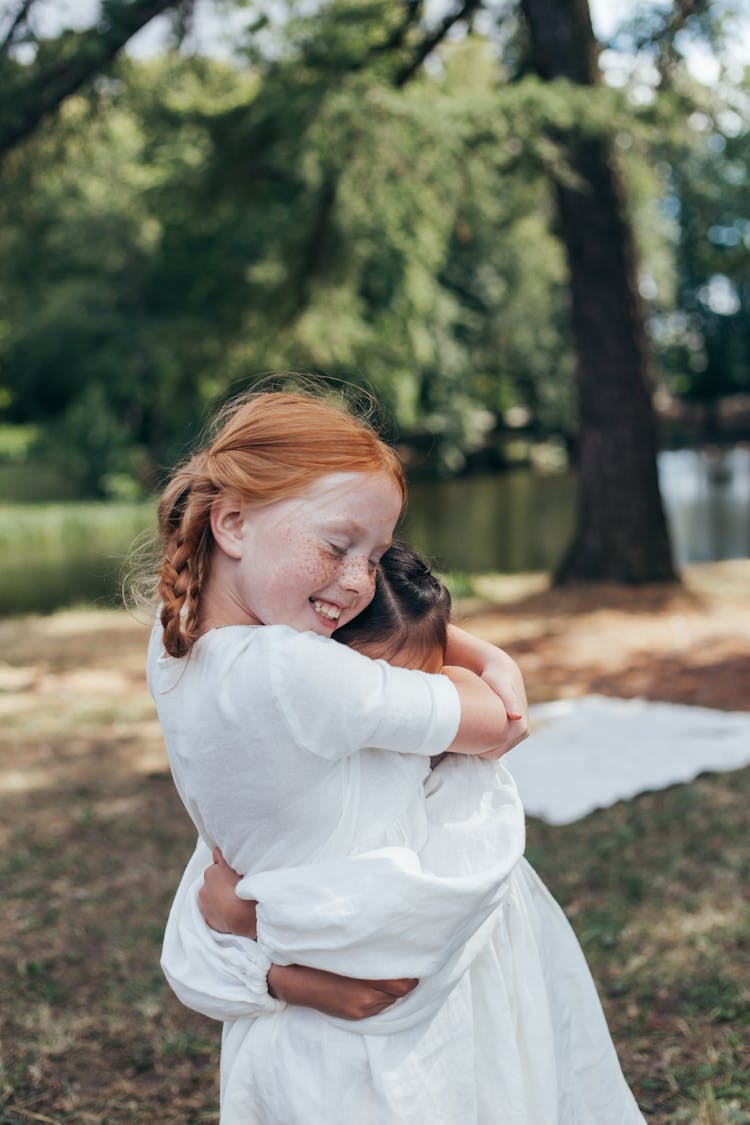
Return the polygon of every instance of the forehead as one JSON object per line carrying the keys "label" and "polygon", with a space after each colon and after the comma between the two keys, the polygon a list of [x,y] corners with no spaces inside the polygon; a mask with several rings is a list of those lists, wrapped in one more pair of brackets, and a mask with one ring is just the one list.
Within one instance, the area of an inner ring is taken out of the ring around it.
{"label": "forehead", "polygon": [[399,515],[402,503],[400,490],[392,479],[385,473],[372,473],[355,472],[328,474],[318,478],[305,490],[288,501],[289,508],[296,513],[335,520],[340,519],[356,525],[364,530],[373,522],[395,522]]}

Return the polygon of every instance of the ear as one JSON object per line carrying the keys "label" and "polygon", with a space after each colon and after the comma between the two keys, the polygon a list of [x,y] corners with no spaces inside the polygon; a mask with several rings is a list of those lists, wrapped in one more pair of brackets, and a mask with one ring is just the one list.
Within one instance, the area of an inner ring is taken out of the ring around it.
{"label": "ear", "polygon": [[245,505],[238,497],[222,496],[216,500],[211,510],[210,522],[215,543],[229,558],[240,559],[243,552]]}

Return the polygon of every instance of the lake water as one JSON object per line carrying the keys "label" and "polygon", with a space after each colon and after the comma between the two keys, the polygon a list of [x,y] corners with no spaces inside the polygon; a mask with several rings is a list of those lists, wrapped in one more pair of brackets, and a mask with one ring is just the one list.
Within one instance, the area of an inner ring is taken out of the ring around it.
{"label": "lake water", "polygon": [[[544,475],[518,469],[504,474],[413,484],[401,534],[444,569],[467,572],[498,571],[510,573],[553,569],[572,535],[576,486],[573,474]],[[153,524],[154,504],[54,504],[0,506],[0,615],[28,612],[48,612],[58,607],[83,602],[110,604],[117,602],[124,556],[136,535]],[[742,447],[727,451],[677,451],[660,454],[660,480],[677,564],[750,556],[750,449]]]}
{"label": "lake water", "polygon": [[[576,479],[573,474],[542,475],[520,470],[502,474],[412,485],[403,536],[446,568],[470,572],[494,570],[511,573],[554,569],[570,539],[574,528]],[[668,451],[659,455],[659,480],[677,564],[750,556],[750,448],[738,447],[725,451]]]}

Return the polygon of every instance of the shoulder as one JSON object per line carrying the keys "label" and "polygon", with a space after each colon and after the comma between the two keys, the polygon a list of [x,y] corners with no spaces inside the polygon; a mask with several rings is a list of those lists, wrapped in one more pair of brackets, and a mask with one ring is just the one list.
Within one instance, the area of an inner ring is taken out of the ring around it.
{"label": "shoulder", "polygon": [[373,661],[338,642],[311,632],[299,632],[286,625],[228,626],[208,632],[199,639],[186,662],[193,665],[190,677],[199,680],[204,686],[212,684],[225,695],[238,689],[243,696],[249,694],[275,697],[285,705],[291,695],[298,699],[323,691],[330,692],[331,686],[345,683],[354,687],[378,674]]}
{"label": "shoulder", "polygon": [[259,629],[258,646],[268,670],[285,679],[292,678],[297,687],[304,680],[313,685],[328,681],[356,681],[380,675],[375,665],[380,664],[331,638],[324,637],[312,632],[298,632],[286,626],[269,626]]}

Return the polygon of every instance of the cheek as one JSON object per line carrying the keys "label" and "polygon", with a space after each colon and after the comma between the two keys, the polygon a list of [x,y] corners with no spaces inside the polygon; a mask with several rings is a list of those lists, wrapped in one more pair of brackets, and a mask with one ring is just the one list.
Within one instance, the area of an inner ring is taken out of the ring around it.
{"label": "cheek", "polygon": [[336,565],[335,560],[313,540],[301,539],[290,533],[285,539],[279,538],[279,550],[273,564],[268,569],[268,576],[281,598],[302,594],[307,595],[315,589],[331,581]]}
{"label": "cheek", "polygon": [[317,587],[329,584],[335,578],[339,565],[339,561],[331,556],[328,552],[317,543],[311,543],[298,553],[295,563],[295,570],[299,577],[301,582]]}
{"label": "cheek", "polygon": [[369,566],[365,566],[363,576],[363,589],[366,593],[367,598],[369,603],[374,595],[376,584],[376,576],[375,572],[371,570]]}

